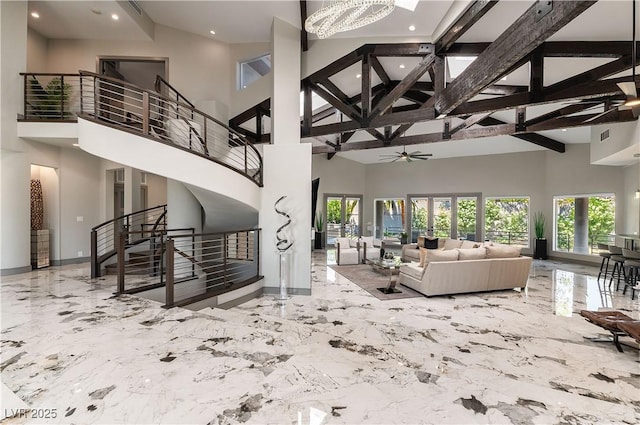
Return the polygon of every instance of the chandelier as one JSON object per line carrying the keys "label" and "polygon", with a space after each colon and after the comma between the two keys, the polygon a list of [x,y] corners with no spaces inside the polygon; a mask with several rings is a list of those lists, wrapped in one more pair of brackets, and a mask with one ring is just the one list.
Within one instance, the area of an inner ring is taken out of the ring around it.
{"label": "chandelier", "polygon": [[338,32],[348,31],[362,27],[382,19],[393,11],[395,4],[395,0],[330,0],[328,5],[322,7],[306,19],[305,26],[305,30],[309,33],[315,34],[321,39],[327,38]]}

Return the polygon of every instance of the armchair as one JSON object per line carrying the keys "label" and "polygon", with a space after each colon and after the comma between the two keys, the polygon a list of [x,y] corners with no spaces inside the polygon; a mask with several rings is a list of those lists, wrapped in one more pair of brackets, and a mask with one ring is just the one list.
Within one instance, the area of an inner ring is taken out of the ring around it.
{"label": "armchair", "polygon": [[336,261],[338,265],[359,264],[360,260],[360,247],[358,241],[347,238],[336,238],[336,244],[337,252]]}
{"label": "armchair", "polygon": [[371,236],[363,236],[359,239],[362,250],[362,263],[365,263],[367,259],[371,260],[375,260],[380,258],[380,252],[382,245],[382,241]]}

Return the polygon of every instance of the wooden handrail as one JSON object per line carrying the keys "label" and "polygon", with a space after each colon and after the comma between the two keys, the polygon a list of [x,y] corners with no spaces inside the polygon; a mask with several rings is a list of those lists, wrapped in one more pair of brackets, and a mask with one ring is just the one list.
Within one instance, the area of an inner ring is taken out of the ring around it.
{"label": "wooden handrail", "polygon": [[176,100],[179,100],[181,98],[190,106],[195,109],[195,105],[193,104],[184,96],[160,75],[156,75],[156,81],[154,87],[157,93],[163,94],[162,88],[162,84],[166,86],[177,95]]}
{"label": "wooden handrail", "polygon": [[92,231],[97,230],[101,227],[102,227],[115,221],[124,219],[130,216],[137,214],[139,214],[150,211],[155,209],[164,207],[165,211],[161,214],[161,217],[165,215],[166,215],[166,210],[167,204],[162,204],[164,205],[160,205],[131,213],[109,220],[95,226],[91,229]]}

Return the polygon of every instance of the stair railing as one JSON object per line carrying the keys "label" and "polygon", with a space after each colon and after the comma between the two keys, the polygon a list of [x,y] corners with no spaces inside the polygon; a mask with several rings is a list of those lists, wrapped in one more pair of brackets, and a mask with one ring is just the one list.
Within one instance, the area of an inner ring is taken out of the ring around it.
{"label": "stair railing", "polygon": [[96,278],[101,276],[101,269],[104,262],[115,255],[117,251],[118,235],[124,232],[136,230],[140,231],[140,233],[127,236],[132,239],[126,242],[137,244],[144,242],[157,233],[166,230],[166,223],[167,205],[165,204],[117,217],[100,224],[92,228],[91,233],[91,277]]}
{"label": "stair railing", "polygon": [[196,109],[189,103],[183,103],[183,99],[174,100],[152,91],[146,90],[120,80],[81,70],[81,116],[92,121],[136,134],[183,149],[216,162],[245,176],[262,187],[262,158],[255,146],[245,137],[218,120]]}
{"label": "stair railing", "polygon": [[[129,250],[130,246],[127,241],[141,231],[124,232],[119,235],[118,249],[117,290],[116,295],[138,293],[164,287],[164,299],[166,308],[186,305],[246,286],[260,279],[260,229],[252,229],[215,233],[194,233],[194,229],[175,229],[161,232],[153,236],[155,249],[141,253]],[[153,299],[160,297],[158,292]]]}

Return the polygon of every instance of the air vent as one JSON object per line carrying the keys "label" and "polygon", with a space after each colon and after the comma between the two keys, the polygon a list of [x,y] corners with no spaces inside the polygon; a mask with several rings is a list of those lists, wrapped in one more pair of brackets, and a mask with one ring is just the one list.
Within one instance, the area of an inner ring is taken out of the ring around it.
{"label": "air vent", "polygon": [[610,137],[609,130],[610,129],[607,129],[600,134],[600,138],[601,142],[602,142]]}
{"label": "air vent", "polygon": [[134,0],[128,0],[128,2],[137,13],[141,16],[142,16],[142,9],[138,3]]}

